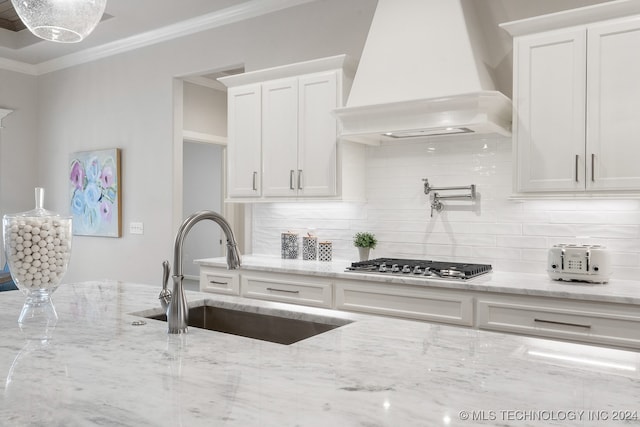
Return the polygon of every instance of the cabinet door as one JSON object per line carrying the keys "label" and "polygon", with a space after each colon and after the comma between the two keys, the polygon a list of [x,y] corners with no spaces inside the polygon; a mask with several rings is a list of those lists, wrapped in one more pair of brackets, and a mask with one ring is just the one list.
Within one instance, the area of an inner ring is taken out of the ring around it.
{"label": "cabinet door", "polygon": [[332,283],[326,279],[322,279],[298,276],[286,275],[263,275],[255,276],[243,274],[241,277],[241,291],[243,297],[285,302],[302,305],[331,308],[332,304]]}
{"label": "cabinet door", "polygon": [[637,308],[632,305],[533,297],[508,295],[481,295],[477,301],[477,324],[479,329],[483,329],[567,340],[640,349],[640,319]]}
{"label": "cabinet door", "polygon": [[227,192],[229,197],[253,197],[260,196],[261,146],[261,93],[259,84],[229,88],[228,93],[228,164],[227,168],[228,182]]}
{"label": "cabinet door", "polygon": [[335,283],[335,307],[340,310],[355,311],[452,324],[468,326],[473,326],[473,312],[474,298],[472,293],[463,291],[429,288],[421,286],[400,285],[396,284],[392,285],[382,282],[348,281],[343,280]]}
{"label": "cabinet door", "polygon": [[514,41],[514,151],[516,167],[516,190],[521,192],[534,191],[565,191],[585,188],[585,139],[586,29],[573,29],[520,37]]}
{"label": "cabinet door", "polygon": [[640,144],[636,141],[640,136],[640,56],[640,19],[636,18],[631,20],[614,21],[590,26],[588,32],[588,51],[587,74],[588,84],[587,125],[587,188],[594,190],[619,190],[640,189],[640,168],[638,164],[640,157]]}
{"label": "cabinet door", "polygon": [[298,165],[297,161],[298,155],[298,93],[297,78],[265,82],[262,87],[263,100],[262,105],[263,132],[262,137],[263,161],[263,195],[268,196],[293,196],[297,195]]}
{"label": "cabinet door", "polygon": [[200,266],[200,291],[231,295],[240,295],[240,275],[237,270],[233,271],[205,266]]}
{"label": "cabinet door", "polygon": [[333,196],[337,194],[336,179],[337,122],[332,112],[337,106],[338,94],[336,72],[328,72],[301,77],[299,81],[299,115],[298,163],[299,175],[297,184],[299,189],[298,196]]}

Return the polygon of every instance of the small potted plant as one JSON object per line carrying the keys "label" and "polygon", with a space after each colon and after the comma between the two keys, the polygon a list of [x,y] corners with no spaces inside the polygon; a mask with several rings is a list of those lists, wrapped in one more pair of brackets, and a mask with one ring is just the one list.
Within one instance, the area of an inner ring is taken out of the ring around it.
{"label": "small potted plant", "polygon": [[357,232],[354,237],[354,246],[358,247],[360,261],[365,261],[369,259],[369,253],[371,249],[375,249],[377,242],[375,235],[371,233],[367,232]]}

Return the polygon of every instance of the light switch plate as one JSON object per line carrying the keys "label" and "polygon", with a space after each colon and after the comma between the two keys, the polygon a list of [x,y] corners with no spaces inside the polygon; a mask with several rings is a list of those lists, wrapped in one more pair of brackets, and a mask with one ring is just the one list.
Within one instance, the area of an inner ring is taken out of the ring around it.
{"label": "light switch plate", "polygon": [[144,234],[144,226],[142,222],[131,222],[129,228],[130,235],[131,234],[137,234],[141,235]]}

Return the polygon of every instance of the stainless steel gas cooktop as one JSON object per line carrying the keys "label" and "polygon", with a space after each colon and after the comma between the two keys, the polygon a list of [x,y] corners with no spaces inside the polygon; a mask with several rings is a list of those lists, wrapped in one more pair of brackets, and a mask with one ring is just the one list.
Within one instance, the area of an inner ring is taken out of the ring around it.
{"label": "stainless steel gas cooktop", "polygon": [[492,266],[488,264],[476,264],[441,261],[388,258],[380,258],[371,260],[352,263],[350,267],[347,267],[346,271],[356,273],[379,274],[398,276],[420,277],[425,278],[466,280],[492,271]]}

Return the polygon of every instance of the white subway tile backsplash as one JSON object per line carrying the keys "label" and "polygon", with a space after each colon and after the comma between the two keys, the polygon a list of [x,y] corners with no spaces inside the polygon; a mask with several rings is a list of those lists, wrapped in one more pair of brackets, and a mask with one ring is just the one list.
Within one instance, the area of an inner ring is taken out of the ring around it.
{"label": "white subway tile backsplash", "polygon": [[559,237],[564,236],[572,238],[579,236],[588,236],[595,239],[620,238],[631,238],[639,236],[640,226],[634,225],[626,225],[580,224],[544,224],[539,223],[535,224],[523,224],[523,234],[533,236],[554,236]]}
{"label": "white subway tile backsplash", "polygon": [[529,249],[534,248],[548,248],[548,242],[546,237],[515,236],[496,236],[496,244],[498,247],[517,248]]}
{"label": "white subway tile backsplash", "polygon": [[640,253],[640,239],[635,238],[633,239],[607,239],[604,244],[610,249],[614,251],[628,252],[633,253]]}
{"label": "white subway tile backsplash", "polygon": [[477,262],[486,263],[492,263],[495,259],[510,260],[520,260],[522,257],[522,251],[521,249],[493,247],[488,247],[478,246],[472,248],[472,256]]}
{"label": "white subway tile backsplash", "polygon": [[611,255],[612,263],[613,267],[619,266],[632,267],[640,265],[640,255],[637,253],[631,253],[617,252],[613,251]]}
{"label": "white subway tile backsplash", "polygon": [[631,225],[640,224],[640,212],[592,211],[580,210],[582,211],[559,211],[551,212],[550,222],[557,223],[604,224],[629,224]]}
{"label": "white subway tile backsplash", "polygon": [[[468,139],[450,137],[432,142],[395,142],[366,148],[367,166],[366,203],[319,202],[315,203],[267,203],[253,205],[253,253],[278,256],[280,252],[280,232],[291,229],[303,235],[310,229],[322,240],[333,241],[333,259],[357,260],[357,252],[352,243],[353,234],[358,231],[372,231],[378,238],[378,246],[372,253],[373,257],[414,257],[491,263],[496,270],[531,273],[545,273],[548,247],[558,243],[580,243],[603,244],[612,250],[615,277],[630,278],[640,276],[640,200],[590,199],[560,200],[514,200],[509,198],[512,193],[512,149],[510,137],[479,137]],[[432,186],[465,186],[475,183],[479,197],[476,203],[443,200],[446,209],[430,218],[430,201],[423,191],[423,178],[428,178]]]}

